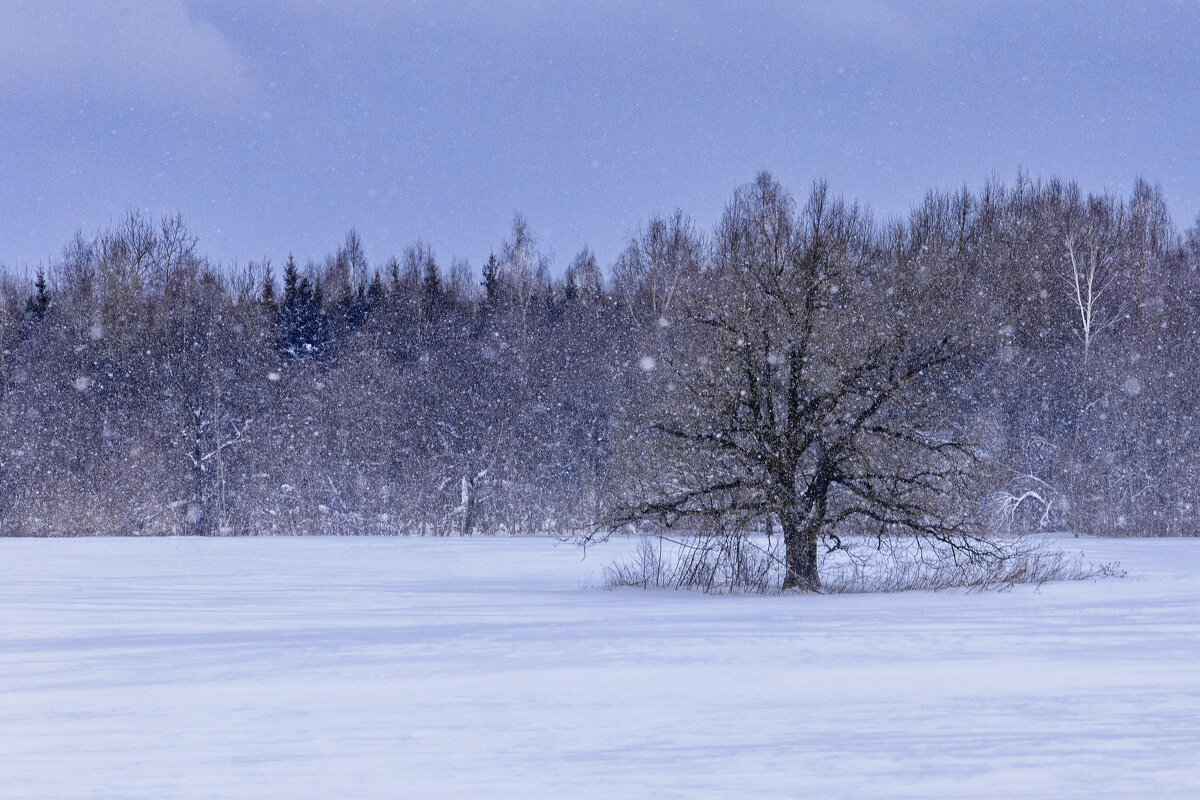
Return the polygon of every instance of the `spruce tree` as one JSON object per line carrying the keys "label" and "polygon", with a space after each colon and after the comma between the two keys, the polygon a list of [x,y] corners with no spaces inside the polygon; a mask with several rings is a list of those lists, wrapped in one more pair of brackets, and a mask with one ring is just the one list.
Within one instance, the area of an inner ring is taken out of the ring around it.
{"label": "spruce tree", "polygon": [[260,294],[261,303],[265,306],[273,308],[276,300],[275,289],[275,281],[273,271],[269,262],[267,261]]}
{"label": "spruce tree", "polygon": [[26,314],[39,320],[44,318],[50,306],[51,301],[44,270],[39,269],[35,283],[36,293],[27,300],[26,309]]}
{"label": "spruce tree", "polygon": [[482,272],[484,287],[486,291],[486,298],[489,303],[493,303],[497,300],[499,292],[499,288],[500,266],[493,252],[484,266]]}

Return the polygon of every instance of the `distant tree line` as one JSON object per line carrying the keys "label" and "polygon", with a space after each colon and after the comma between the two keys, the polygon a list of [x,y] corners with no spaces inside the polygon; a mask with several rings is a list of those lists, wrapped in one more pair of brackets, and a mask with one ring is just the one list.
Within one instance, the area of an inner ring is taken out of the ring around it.
{"label": "distant tree line", "polygon": [[[424,242],[373,265],[354,231],[321,263],[264,262],[235,267],[210,263],[180,216],[154,221],[136,213],[108,231],[76,237],[32,280],[0,272],[0,531],[3,535],[421,533],[567,532],[607,522],[670,522],[726,512],[822,536],[877,522],[940,535],[972,515],[1019,527],[1053,527],[1100,534],[1192,535],[1197,532],[1200,376],[1200,220],[1184,233],[1174,226],[1159,189],[1139,180],[1128,199],[1086,194],[1073,182],[1031,180],[930,194],[905,218],[881,222],[818,185],[800,208],[765,174],[737,194],[714,231],[703,232],[681,211],[643,223],[607,271],[587,249],[556,269],[521,216],[478,272],[465,262],[443,263]],[[952,515],[929,515],[928,493],[960,499]],[[852,464],[837,459],[851,444],[863,455]],[[804,584],[798,559],[790,580]]]}

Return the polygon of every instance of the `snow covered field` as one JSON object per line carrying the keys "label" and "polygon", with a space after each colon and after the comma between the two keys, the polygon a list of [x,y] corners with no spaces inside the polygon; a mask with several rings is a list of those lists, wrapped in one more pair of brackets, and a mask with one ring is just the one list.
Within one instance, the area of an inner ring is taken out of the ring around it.
{"label": "snow covered field", "polygon": [[978,594],[734,597],[599,588],[601,568],[632,545],[622,540],[586,552],[542,539],[158,539],[0,540],[0,798],[95,798],[698,797],[702,796],[1200,798],[1200,540],[1064,540],[1096,561],[1120,560],[1130,578]]}

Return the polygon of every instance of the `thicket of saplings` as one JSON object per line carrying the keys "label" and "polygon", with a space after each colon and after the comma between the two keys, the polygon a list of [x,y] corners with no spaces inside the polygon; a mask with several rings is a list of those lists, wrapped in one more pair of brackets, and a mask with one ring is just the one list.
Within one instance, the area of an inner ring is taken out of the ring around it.
{"label": "thicket of saplings", "polygon": [[905,543],[933,562],[988,559],[998,529],[1168,536],[1193,534],[1200,435],[1194,422],[1200,315],[1200,220],[1184,233],[1174,226],[1159,189],[1139,180],[1128,199],[1085,194],[1073,182],[1029,180],[930,194],[905,218],[882,221],[818,184],[797,200],[764,174],[737,192],[713,231],[700,230],[682,211],[645,222],[608,270],[585,248],[565,265],[554,265],[518,214],[507,239],[481,264],[444,263],[422,242],[383,262],[369,263],[355,233],[320,263],[211,264],[181,217],[154,221],[135,213],[108,231],[76,235],[57,259],[30,275],[0,274],[0,531],[3,535],[590,534],[617,529],[660,530],[764,550],[772,584],[812,590],[848,541]]}

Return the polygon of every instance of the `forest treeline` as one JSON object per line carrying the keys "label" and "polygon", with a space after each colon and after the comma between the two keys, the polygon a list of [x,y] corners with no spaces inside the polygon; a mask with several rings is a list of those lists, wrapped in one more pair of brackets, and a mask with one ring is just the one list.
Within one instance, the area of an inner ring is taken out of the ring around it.
{"label": "forest treeline", "polygon": [[[667,395],[679,315],[730,285],[712,278],[733,247],[727,230],[702,231],[682,211],[643,223],[607,270],[585,249],[564,267],[551,264],[522,217],[478,272],[464,262],[444,263],[422,242],[381,263],[369,263],[354,232],[323,262],[298,265],[290,258],[233,268],[210,263],[181,217],[152,220],[135,213],[110,230],[75,237],[36,278],[0,275],[0,534],[81,535],[566,532],[590,525],[604,515],[609,494],[642,465],[628,447],[641,411]],[[818,257],[855,260],[856,286],[823,285],[822,292],[842,293],[833,337],[886,328],[894,318],[951,344],[955,355],[937,376],[935,426],[960,432],[988,468],[979,511],[1002,509],[1013,523],[1099,534],[1193,535],[1200,482],[1200,434],[1195,423],[1200,362],[1200,220],[1185,232],[1174,226],[1159,189],[1139,180],[1129,198],[1085,194],[1075,183],[1021,177],[1011,186],[992,181],[978,191],[932,192],[906,218],[880,222],[853,204],[838,204],[847,239]]]}

